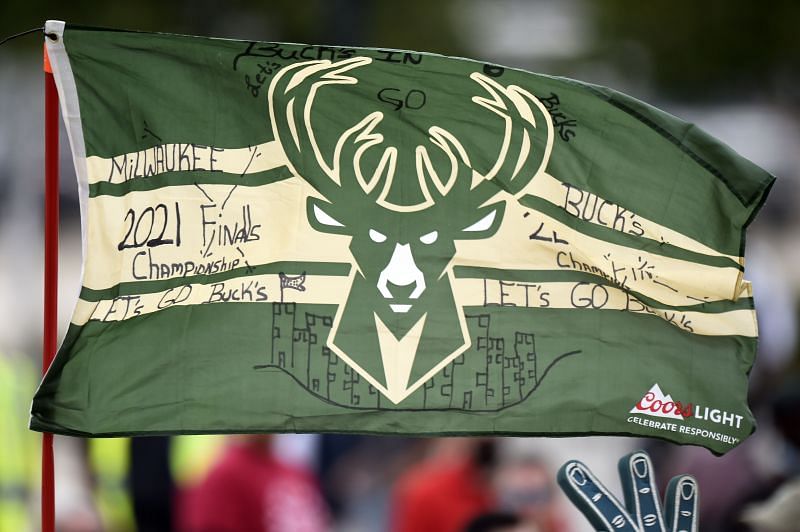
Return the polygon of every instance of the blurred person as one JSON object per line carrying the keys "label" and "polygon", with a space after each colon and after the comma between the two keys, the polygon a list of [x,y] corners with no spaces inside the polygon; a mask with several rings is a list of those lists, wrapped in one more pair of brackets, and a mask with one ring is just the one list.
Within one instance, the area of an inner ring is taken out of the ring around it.
{"label": "blurred person", "polygon": [[796,532],[800,527],[800,479],[794,479],[780,487],[769,499],[763,502],[751,504],[745,507],[740,520],[755,532]]}
{"label": "blurred person", "polygon": [[37,384],[37,372],[32,362],[25,355],[15,354],[6,354],[0,350],[0,532],[16,532],[36,529],[33,508],[39,486],[39,436],[27,430],[30,400]]}
{"label": "blurred person", "polygon": [[321,439],[319,462],[325,496],[333,509],[338,530],[387,530],[389,526],[389,510],[392,487],[399,476],[422,458],[428,445],[429,439],[388,436],[376,437],[352,435],[325,434]]}
{"label": "blurred person", "polygon": [[136,530],[132,495],[129,486],[129,475],[131,468],[131,438],[92,438],[81,441],[86,447],[88,466],[90,471],[93,500],[99,514],[104,530],[119,532],[126,532]]}
{"label": "blurred person", "polygon": [[205,478],[212,467],[218,460],[225,448],[226,441],[230,437],[223,435],[208,434],[204,435],[186,435],[174,436],[170,438],[169,455],[170,475],[178,491],[187,491],[196,486]]}
{"label": "blurred person", "polygon": [[[101,532],[105,529],[93,495],[86,439],[55,435],[54,440],[54,468],[55,496],[55,528],[60,532]],[[41,448],[37,444],[37,450]]]}
{"label": "blurred person", "polygon": [[786,476],[800,476],[800,376],[796,372],[787,376],[784,381],[776,390],[771,399],[770,412],[776,429],[783,438],[784,445],[781,451],[782,463],[782,470]]}
{"label": "blurred person", "polygon": [[[765,434],[772,435],[771,439],[762,438],[756,439],[756,443],[763,442],[761,446],[750,450],[755,455],[762,458],[755,463],[760,467],[760,478],[741,493],[739,498],[730,505],[720,528],[727,531],[737,531],[778,532],[800,530],[800,376],[790,373],[779,386],[775,387],[769,400],[770,405],[761,418],[767,421]],[[769,460],[764,459],[763,454],[769,454]]]}
{"label": "blurred person", "polygon": [[540,529],[534,525],[526,523],[518,516],[512,513],[496,512],[492,512],[480,515],[472,520],[465,528],[463,532],[540,532]]}
{"label": "blurred person", "polygon": [[[589,465],[599,478],[615,479],[617,473],[617,458],[644,444],[644,440],[628,437],[592,436],[591,437],[543,438],[504,438],[499,441],[498,457],[510,463],[517,461],[538,460],[545,464],[548,471],[555,471],[562,464],[569,460],[576,458]],[[552,504],[562,530],[584,530],[586,525],[585,517],[566,497],[561,490],[554,490]],[[556,474],[552,474],[549,478],[553,480]]]}
{"label": "blurred person", "polygon": [[371,472],[371,468],[365,469],[361,467],[369,455],[361,450],[362,443],[367,443],[372,440],[365,436],[350,434],[322,434],[319,449],[319,470],[322,483],[323,494],[335,520],[339,521],[344,518],[349,509],[351,498],[351,492],[356,491],[365,483],[361,480]]}
{"label": "blurred person", "polygon": [[225,435],[205,434],[207,435],[183,435],[170,437],[169,452],[169,460],[170,476],[174,489],[172,500],[172,528],[177,528],[182,521],[183,511],[187,505],[187,499],[206,477],[211,469],[219,460],[230,437]]}
{"label": "blurred person", "polygon": [[496,441],[492,439],[476,438],[451,438],[434,440],[432,453],[420,464],[411,468],[398,479],[391,501],[391,529],[395,532],[460,532],[475,517],[494,508],[495,500],[491,481],[496,461]]}
{"label": "blurred person", "polygon": [[307,472],[277,460],[272,447],[273,439],[272,435],[239,435],[230,437],[219,459],[211,468],[205,479],[185,494],[179,514],[178,530],[189,532],[223,532],[227,531],[248,532],[313,532],[327,530],[329,525],[327,511],[315,479]]}
{"label": "blurred person", "polygon": [[88,446],[88,459],[91,472],[93,497],[105,530],[120,532],[127,530],[138,530],[156,532],[173,530],[175,522],[174,510],[179,502],[177,488],[195,485],[204,477],[218,453],[225,436],[206,435],[173,437],[155,436],[127,438],[101,438],[85,440]]}
{"label": "blurred person", "polygon": [[321,441],[321,435],[310,433],[286,433],[284,434],[274,434],[272,441],[272,446],[273,452],[278,459],[285,464],[295,466],[308,471],[319,472],[319,460]]}
{"label": "blurred person", "polygon": [[501,460],[493,481],[498,509],[519,517],[519,530],[536,530],[542,532],[561,532],[566,530],[563,517],[559,515],[559,510],[556,504],[554,476],[543,460],[535,456],[514,456]]}
{"label": "blurred person", "polygon": [[128,483],[136,529],[151,532],[169,532],[173,526],[173,506],[175,491],[174,482],[171,472],[171,438],[164,436],[148,436],[130,438]]}

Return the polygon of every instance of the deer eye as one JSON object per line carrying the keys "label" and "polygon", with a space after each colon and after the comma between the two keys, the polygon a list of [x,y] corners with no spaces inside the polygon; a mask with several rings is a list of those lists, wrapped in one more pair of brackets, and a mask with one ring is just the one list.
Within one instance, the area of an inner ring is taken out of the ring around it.
{"label": "deer eye", "polygon": [[344,225],[340,222],[321,209],[315,204],[313,208],[314,215],[318,222],[324,225],[334,227],[344,227]]}
{"label": "deer eye", "polygon": [[420,239],[421,242],[428,245],[434,243],[438,238],[438,231],[435,230],[433,231],[421,236]]}
{"label": "deer eye", "polygon": [[371,240],[377,243],[382,243],[386,241],[387,237],[383,234],[373,229],[369,229],[369,236]]}
{"label": "deer eye", "polygon": [[468,227],[464,228],[463,231],[468,232],[481,232],[489,229],[492,225],[496,216],[497,211],[493,209],[490,213],[485,216]]}

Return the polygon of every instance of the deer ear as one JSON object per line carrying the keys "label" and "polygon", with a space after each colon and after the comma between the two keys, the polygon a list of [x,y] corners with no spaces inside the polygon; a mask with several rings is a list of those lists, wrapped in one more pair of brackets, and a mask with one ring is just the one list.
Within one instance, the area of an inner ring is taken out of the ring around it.
{"label": "deer ear", "polygon": [[307,218],[312,227],[316,230],[324,233],[343,234],[350,234],[345,225],[333,217],[327,212],[333,207],[333,205],[315,197],[307,197]]}
{"label": "deer ear", "polygon": [[482,239],[490,237],[494,235],[501,225],[505,209],[505,202],[501,201],[478,209],[472,218],[473,222],[469,225],[461,230],[457,239],[465,240],[472,239]]}

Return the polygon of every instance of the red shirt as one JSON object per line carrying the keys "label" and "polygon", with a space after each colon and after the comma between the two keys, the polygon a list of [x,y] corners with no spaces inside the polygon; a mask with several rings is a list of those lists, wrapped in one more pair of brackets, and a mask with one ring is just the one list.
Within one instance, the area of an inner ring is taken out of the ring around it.
{"label": "red shirt", "polygon": [[279,462],[269,455],[265,448],[242,445],[232,445],[226,450],[221,459],[212,469],[204,481],[185,495],[184,509],[181,513],[181,530],[188,532],[285,532],[316,532],[328,529],[327,513],[316,483],[310,476],[301,471]]}
{"label": "red shirt", "polygon": [[459,532],[476,516],[493,508],[493,497],[489,487],[476,468],[469,461],[455,465],[423,465],[409,471],[401,477],[394,492],[392,504],[392,531],[397,532]]}

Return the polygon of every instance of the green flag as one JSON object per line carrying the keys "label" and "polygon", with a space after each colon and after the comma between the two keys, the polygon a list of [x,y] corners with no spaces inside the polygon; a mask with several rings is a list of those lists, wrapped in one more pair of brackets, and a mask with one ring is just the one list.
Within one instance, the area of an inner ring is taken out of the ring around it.
{"label": "green flag", "polygon": [[84,266],[82,288],[66,338],[33,401],[31,427],[75,436],[283,431],[431,434],[504,434],[525,435],[634,434],[705,446],[722,454],[755,430],[745,393],[758,339],[751,288],[743,278],[744,232],[764,200],[774,178],[698,129],[634,99],[605,88],[469,60],[405,51],[254,42],[78,28],[51,21],[46,28],[59,37],[47,45],[71,142],[81,195]]}

